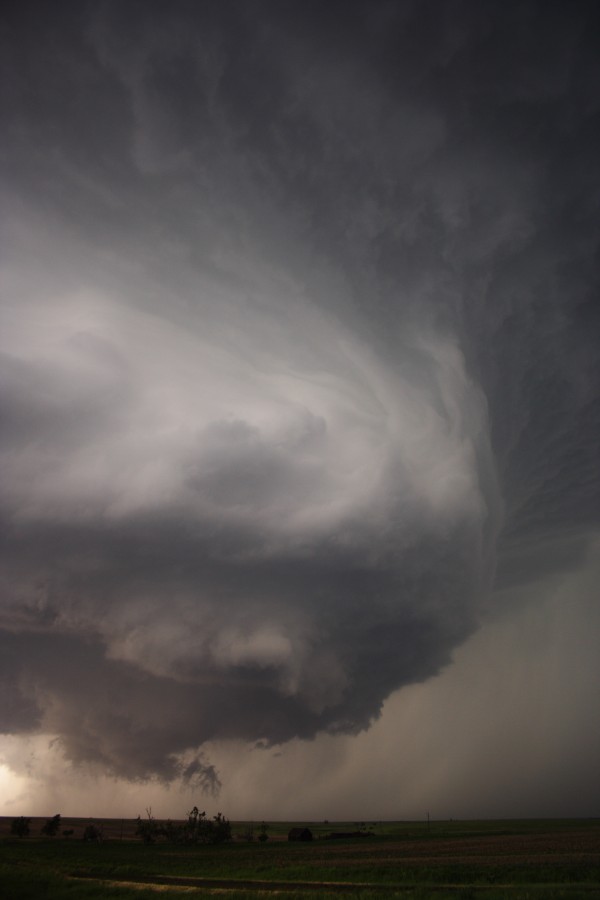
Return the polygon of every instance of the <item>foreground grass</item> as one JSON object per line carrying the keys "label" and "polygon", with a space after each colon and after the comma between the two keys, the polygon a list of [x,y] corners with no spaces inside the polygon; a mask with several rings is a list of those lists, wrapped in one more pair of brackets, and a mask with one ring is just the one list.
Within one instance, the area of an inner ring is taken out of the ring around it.
{"label": "foreground grass", "polygon": [[[435,823],[428,830],[422,824],[406,823],[369,824],[376,837],[338,841],[315,840],[311,845],[272,841],[263,844],[235,842],[229,845],[192,847],[110,840],[98,845],[71,839],[5,839],[0,842],[0,896],[15,900],[43,897],[49,900],[81,900],[100,898],[124,898],[142,900],[200,895],[245,900],[278,896],[291,900],[340,897],[343,893],[366,900],[383,897],[419,900],[454,898],[485,900],[574,900],[579,897],[600,898],[600,821]],[[187,883],[169,884],[169,879],[192,879]],[[327,823],[325,830],[347,830]],[[209,880],[224,882],[217,885],[201,884]],[[321,826],[311,826],[316,833]]]}

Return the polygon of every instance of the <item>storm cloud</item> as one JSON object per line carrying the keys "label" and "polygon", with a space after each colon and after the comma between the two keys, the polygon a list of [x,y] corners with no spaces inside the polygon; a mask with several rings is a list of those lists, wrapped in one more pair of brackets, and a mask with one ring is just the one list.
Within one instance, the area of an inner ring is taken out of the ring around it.
{"label": "storm cloud", "polygon": [[271,744],[368,729],[394,690],[437,676],[482,623],[522,603],[527,585],[580,567],[599,527],[598,252],[600,173],[598,14],[594,4],[356,3],[24,3],[3,12],[3,209],[1,415],[3,567],[0,618],[3,733],[56,735],[67,759],[125,778],[191,779],[214,788],[219,778],[204,745],[230,739]]}

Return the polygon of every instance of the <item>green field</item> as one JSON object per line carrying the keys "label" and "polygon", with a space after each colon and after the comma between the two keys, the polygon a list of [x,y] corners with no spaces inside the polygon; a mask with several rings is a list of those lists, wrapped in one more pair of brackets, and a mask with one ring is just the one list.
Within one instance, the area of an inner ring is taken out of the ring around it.
{"label": "green field", "polygon": [[233,823],[234,842],[217,846],[158,843],[146,845],[134,839],[134,822],[123,820],[102,821],[104,840],[97,844],[80,840],[87,821],[63,819],[63,826],[74,829],[70,837],[41,838],[38,820],[33,820],[29,837],[17,838],[9,835],[10,819],[0,820],[0,896],[13,900],[45,897],[51,900],[87,898],[169,898],[189,895],[228,898],[328,898],[346,895],[371,900],[378,897],[425,898],[480,898],[484,900],[531,898],[547,900],[600,897],[600,820],[538,820],[416,823],[363,823],[374,835],[359,838],[325,839],[330,831],[355,831],[360,823],[307,823],[316,839],[308,843],[289,843],[285,839],[291,823],[270,824],[267,842],[241,840],[249,830],[249,823]]}

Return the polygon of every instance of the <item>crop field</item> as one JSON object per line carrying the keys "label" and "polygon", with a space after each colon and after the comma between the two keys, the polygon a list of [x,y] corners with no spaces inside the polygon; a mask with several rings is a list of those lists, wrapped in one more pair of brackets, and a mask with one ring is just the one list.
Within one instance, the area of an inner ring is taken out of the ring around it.
{"label": "crop field", "polygon": [[[31,820],[29,836],[20,838],[10,835],[11,819],[0,819],[0,897],[14,900],[44,897],[48,900],[122,898],[133,900],[194,896],[241,900],[281,897],[286,900],[348,896],[370,900],[380,897],[418,900],[456,898],[557,900],[600,897],[600,820],[545,820],[411,823],[269,823],[267,841],[257,841],[258,823],[233,823],[233,842],[217,845],[188,845],[160,842],[145,844],[135,838],[135,820],[96,820],[94,824],[103,832],[101,842],[86,842],[81,839],[89,820],[62,818],[60,836],[46,838],[39,833],[45,820]],[[287,842],[288,829],[299,824],[310,828],[315,840],[304,842]],[[369,831],[369,836],[328,838],[329,833]]]}

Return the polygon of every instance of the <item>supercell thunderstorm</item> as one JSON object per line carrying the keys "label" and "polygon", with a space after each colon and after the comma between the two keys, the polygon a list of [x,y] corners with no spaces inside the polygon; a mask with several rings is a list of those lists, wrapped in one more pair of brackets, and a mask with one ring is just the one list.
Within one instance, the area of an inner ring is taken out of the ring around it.
{"label": "supercell thunderstorm", "polygon": [[[438,674],[494,604],[494,586],[525,583],[543,571],[573,565],[597,527],[598,368],[594,348],[598,176],[589,173],[595,106],[585,84],[595,54],[577,16],[565,17],[569,41],[542,34],[538,58],[530,61],[528,32],[517,14],[497,12],[490,22],[458,14],[453,30],[427,21],[412,6],[355,4],[339,29],[328,19],[315,39],[313,6],[292,5],[289,21],[275,3],[263,22],[235,4],[225,12],[183,4],[181,19],[157,4],[140,7],[139,30],[120,4],[104,3],[73,12],[63,30],[43,14],[37,27],[54,38],[42,43],[13,16],[4,33],[7,73],[3,292],[1,372],[4,565],[0,614],[3,732],[57,734],[67,757],[124,777],[217,778],[202,760],[202,744],[223,737],[271,743],[368,728],[393,690]],[[544,18],[538,4],[529,5],[531,22]],[[523,127],[535,111],[538,130]],[[418,37],[423,56],[408,53]],[[33,91],[35,115],[24,116]],[[501,51],[511,33],[509,63]]]}

